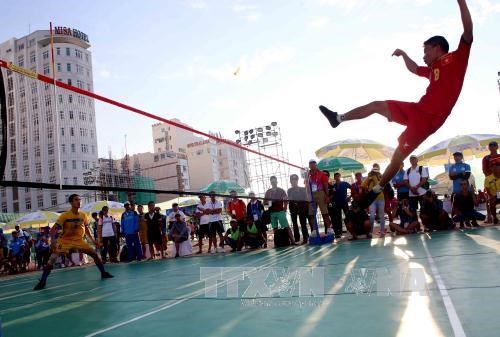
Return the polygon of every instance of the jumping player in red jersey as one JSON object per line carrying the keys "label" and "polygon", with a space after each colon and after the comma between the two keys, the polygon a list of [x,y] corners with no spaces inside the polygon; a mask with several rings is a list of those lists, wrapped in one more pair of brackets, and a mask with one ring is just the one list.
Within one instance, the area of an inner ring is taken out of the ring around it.
{"label": "jumping player in red jersey", "polygon": [[430,83],[425,94],[418,103],[403,102],[391,100],[385,101],[375,101],[342,114],[334,112],[323,106],[318,107],[329,121],[332,127],[336,128],[341,122],[365,118],[375,113],[382,115],[389,120],[406,126],[406,130],[402,133],[398,139],[399,144],[392,157],[391,162],[385,171],[379,184],[375,186],[369,194],[360,201],[365,207],[371,203],[398,171],[405,158],[413,151],[426,139],[440,128],[450,114],[460,94],[467,68],[471,45],[473,41],[473,25],[470,13],[465,0],[457,0],[460,10],[464,30],[457,50],[449,53],[449,44],[443,36],[434,36],[424,42],[424,55],[423,60],[427,66],[419,66],[403,51],[399,49],[394,50],[393,56],[402,57],[408,70],[416,75],[428,78]]}

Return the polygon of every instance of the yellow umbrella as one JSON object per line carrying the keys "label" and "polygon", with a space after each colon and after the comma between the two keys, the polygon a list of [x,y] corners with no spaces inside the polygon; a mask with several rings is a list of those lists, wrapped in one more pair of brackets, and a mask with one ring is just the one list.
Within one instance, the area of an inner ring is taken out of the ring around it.
{"label": "yellow umbrella", "polygon": [[55,212],[47,211],[37,211],[22,216],[17,219],[10,222],[5,226],[3,227],[5,230],[9,230],[14,229],[17,224],[22,228],[34,228],[38,229],[45,226],[55,223],[60,214]]}
{"label": "yellow umbrella", "polygon": [[344,157],[351,158],[362,163],[381,162],[390,159],[394,151],[394,149],[390,147],[374,141],[366,139],[347,139],[340,141],[334,142],[322,147],[315,152],[317,157],[321,159],[329,157]]}
{"label": "yellow umbrella", "polygon": [[453,153],[459,151],[463,153],[465,159],[480,158],[489,153],[488,148],[488,144],[492,141],[500,142],[500,135],[488,134],[471,134],[469,135],[461,135],[450,138],[436,144],[425,151],[418,155],[419,163],[420,164],[431,166],[437,166],[452,162],[453,157]]}
{"label": "yellow umbrella", "polygon": [[105,201],[99,201],[93,202],[83,205],[80,209],[80,210],[89,214],[93,213],[94,212],[100,212],[104,206],[107,206],[109,210],[109,214],[115,217],[120,217],[125,210],[124,206],[122,203],[113,201],[109,201],[103,200]]}

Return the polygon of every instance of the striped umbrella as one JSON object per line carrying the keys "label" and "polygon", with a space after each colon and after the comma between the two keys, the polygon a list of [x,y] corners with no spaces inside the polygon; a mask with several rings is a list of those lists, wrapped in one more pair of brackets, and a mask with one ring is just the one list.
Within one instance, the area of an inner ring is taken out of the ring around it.
{"label": "striped umbrella", "polygon": [[318,158],[325,158],[334,156],[337,157],[349,157],[363,163],[378,162],[384,161],[390,159],[394,151],[393,148],[371,140],[365,139],[347,139],[328,144],[319,149],[315,153]]}
{"label": "striped umbrella", "polygon": [[364,172],[365,170],[363,164],[357,161],[350,158],[344,157],[329,157],[321,160],[317,163],[317,168],[321,170],[326,170],[331,173],[335,173],[338,172],[342,175],[349,175],[354,172]]}
{"label": "striped umbrella", "polygon": [[475,157],[481,157],[489,153],[488,148],[488,144],[492,141],[500,142],[500,135],[490,134],[471,134],[467,135],[461,135],[453,137],[436,144],[420,154],[418,157],[420,164],[432,166],[445,164],[452,161],[453,153],[459,151],[463,153],[465,159],[471,159]]}

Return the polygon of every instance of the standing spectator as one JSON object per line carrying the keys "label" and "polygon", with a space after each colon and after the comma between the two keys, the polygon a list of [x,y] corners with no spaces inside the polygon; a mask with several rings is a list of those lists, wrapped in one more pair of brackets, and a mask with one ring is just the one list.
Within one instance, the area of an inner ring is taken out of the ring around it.
{"label": "standing spectator", "polygon": [[[328,178],[326,174],[318,169],[317,166],[316,160],[312,159],[309,162],[309,168],[310,170],[307,176],[306,183],[306,188],[308,191],[308,197],[312,194],[311,206],[309,210],[310,221],[313,225],[315,210],[319,207],[325,226],[325,232],[332,231],[331,226],[332,228],[331,220],[328,213],[328,204],[330,203],[330,199],[328,195]],[[315,234],[319,236],[319,232]]]}
{"label": "standing spectator", "polygon": [[167,217],[161,213],[161,209],[159,207],[155,207],[155,214],[159,215],[160,219],[161,226],[161,230],[162,244],[161,243],[162,253],[163,251],[166,256],[167,254],[168,240],[167,233],[168,235],[167,228]]}
{"label": "standing spectator", "polygon": [[245,204],[242,200],[238,198],[236,191],[232,190],[230,193],[231,198],[227,205],[227,212],[231,217],[237,221],[241,231],[245,233],[246,221],[245,223],[246,215],[246,211],[247,209]]}
{"label": "standing spectator", "polygon": [[92,221],[91,219],[90,227],[92,230],[93,235],[95,240],[97,240],[98,236],[98,229],[99,217],[97,212],[92,212],[91,215]]}
{"label": "standing spectator", "polygon": [[169,239],[173,241],[175,245],[176,253],[175,258],[179,257],[180,248],[180,244],[188,239],[189,235],[186,223],[182,218],[180,213],[175,213],[175,220],[172,224],[169,234]]}
{"label": "standing spectator", "polygon": [[[491,141],[488,146],[490,153],[483,158],[482,163],[482,169],[485,176],[486,177],[490,176],[493,172],[493,167],[496,162],[500,161],[500,154],[498,154],[498,143],[495,141]],[[487,210],[487,220],[484,222],[487,224],[492,222],[493,217],[491,213],[490,196],[491,195],[487,194],[486,206]]]}
{"label": "standing spectator", "polygon": [[342,232],[342,220],[343,222],[342,213],[346,215],[349,209],[348,205],[348,201],[347,190],[350,189],[352,194],[352,188],[350,184],[346,182],[341,180],[341,174],[337,172],[334,175],[334,185],[333,183],[334,197],[333,203],[334,209],[334,219],[332,219],[334,226],[335,234],[336,238],[341,238]]}
{"label": "standing spectator", "polygon": [[12,231],[12,237],[11,241],[9,245],[9,254],[8,258],[11,268],[11,273],[16,273],[24,270],[24,256],[26,248],[26,241],[18,236],[19,231]]}
{"label": "standing spectator", "polygon": [[146,257],[146,244],[148,244],[147,237],[147,223],[144,212],[144,208],[143,205],[138,205],[139,225],[139,236],[141,247],[143,257]]}
{"label": "standing spectator", "polygon": [[409,201],[412,209],[418,210],[419,205],[422,201],[423,196],[429,188],[428,180],[429,176],[427,167],[419,166],[418,163],[418,159],[415,155],[411,155],[410,158],[411,167],[405,172],[404,180],[406,181],[409,187]]}
{"label": "standing spectator", "polygon": [[351,209],[347,212],[345,221],[347,230],[352,236],[351,240],[357,240],[359,235],[366,235],[368,239],[372,237],[371,232],[372,231],[370,222],[366,211],[360,208],[357,201],[353,201],[351,205]]}
{"label": "standing spectator", "polygon": [[136,257],[138,261],[142,261],[142,253],[140,245],[138,233],[139,231],[139,216],[135,210],[135,204],[127,201],[124,205],[126,210],[123,214],[121,220],[121,229],[122,233],[125,237],[127,249],[127,254],[128,262],[130,262]]}
{"label": "standing spectator", "polygon": [[500,204],[500,160],[493,165],[492,174],[486,177],[485,182],[485,189],[488,194],[489,202],[489,207],[493,222],[495,225],[498,224],[498,220],[496,212],[496,205]]}
{"label": "standing spectator", "polygon": [[[264,207],[261,201],[257,199],[254,192],[249,193],[250,200],[247,206],[247,218],[251,218],[257,227],[262,237],[264,248],[267,248],[267,231],[268,229],[266,224],[262,220],[262,216],[264,211]],[[293,216],[292,219],[293,222]]]}
{"label": "standing spectator", "polygon": [[103,264],[106,263],[108,254],[109,252],[110,262],[117,262],[117,247],[116,236],[117,232],[115,224],[115,219],[108,214],[109,209],[106,205],[102,209],[102,213],[99,219],[98,226],[98,241],[102,248],[101,251],[101,257]]}
{"label": "standing spectator", "polygon": [[351,196],[353,201],[359,201],[359,200],[363,193],[363,186],[362,188],[363,180],[362,173],[360,172],[356,172],[355,175],[355,180],[353,184],[351,186]]}
{"label": "standing spectator", "polygon": [[392,180],[392,183],[397,192],[397,199],[399,202],[405,199],[409,199],[409,185],[407,180],[405,180],[405,173],[404,166],[402,163],[398,172],[394,177]]}
{"label": "standing spectator", "polygon": [[289,238],[292,245],[296,245],[287,219],[286,214],[288,203],[287,199],[288,199],[286,192],[282,189],[277,186],[278,182],[276,176],[270,177],[271,188],[266,191],[265,196],[265,203],[267,204],[270,211],[271,221],[271,225],[275,234],[279,228],[286,228],[288,232]]}
{"label": "standing spectator", "polygon": [[[307,191],[305,187],[298,187],[299,176],[295,174],[291,174],[290,179],[291,186],[287,192],[289,200],[289,207],[293,228],[295,242],[300,242],[300,233],[297,218],[300,222],[302,234],[302,244],[308,243],[308,237],[309,237],[307,225],[308,211],[308,202]],[[313,230],[312,224],[310,222],[311,230]]]}
{"label": "standing spectator", "polygon": [[[222,220],[222,215],[223,206],[222,202],[216,199],[215,192],[211,190],[210,195],[210,200],[207,202],[210,213],[210,223],[209,225],[210,235],[212,239],[213,247],[214,252],[224,252],[224,228]],[[232,215],[236,214],[235,218],[240,216],[242,212],[244,219],[246,212],[246,206],[242,200],[238,199],[235,191],[231,191],[232,201],[236,203],[238,206],[234,205],[232,206],[236,208],[231,208],[231,213]],[[217,247],[217,234],[219,237],[219,247]]]}
{"label": "standing spectator", "polygon": [[454,207],[456,216],[452,219],[456,222],[460,222],[460,228],[464,228],[464,221],[469,227],[472,220],[472,227],[479,227],[477,220],[484,221],[486,217],[480,213],[475,210],[475,206],[477,205],[477,201],[474,193],[470,190],[470,186],[468,180],[462,180],[460,183],[461,190],[455,194],[454,203]]}
{"label": "standing spectator", "polygon": [[39,235],[38,239],[35,245],[36,258],[37,264],[37,269],[40,269],[47,264],[48,261],[50,256],[50,247],[49,245],[47,236],[40,234],[42,235]]}
{"label": "standing spectator", "polygon": [[[385,237],[385,218],[384,213],[385,205],[385,201],[383,192],[380,192],[377,196],[375,200],[369,205],[370,219],[371,229],[373,233],[375,221],[375,216],[377,213],[380,223],[380,237]],[[374,163],[372,169],[369,173],[363,184],[366,191],[372,191],[373,187],[380,183],[381,176],[379,164]]]}
{"label": "standing spectator", "polygon": [[7,258],[8,254],[8,241],[4,233],[2,228],[0,228],[0,270],[1,270],[3,265]]}
{"label": "standing spectator", "polygon": [[195,254],[202,254],[203,238],[207,237],[209,240],[208,252],[211,252],[212,243],[212,239],[210,235],[210,224],[211,218],[210,211],[211,211],[206,200],[206,195],[199,195],[200,202],[196,209],[195,216],[199,218],[198,238],[199,240],[198,244],[199,248],[198,252]]}
{"label": "standing spectator", "polygon": [[162,235],[162,222],[163,218],[159,213],[155,212],[155,204],[152,200],[148,204],[148,213],[145,214],[145,218],[147,223],[147,239],[149,246],[150,255],[150,259],[154,259],[156,257],[155,250],[159,251],[162,259],[166,258],[165,257],[163,248]]}
{"label": "standing spectator", "polygon": [[471,175],[471,166],[463,162],[463,154],[460,152],[455,152],[453,155],[455,163],[450,166],[449,171],[449,177],[453,182],[453,189],[452,200],[454,194],[460,193],[462,189],[461,183],[464,181],[468,181]]}

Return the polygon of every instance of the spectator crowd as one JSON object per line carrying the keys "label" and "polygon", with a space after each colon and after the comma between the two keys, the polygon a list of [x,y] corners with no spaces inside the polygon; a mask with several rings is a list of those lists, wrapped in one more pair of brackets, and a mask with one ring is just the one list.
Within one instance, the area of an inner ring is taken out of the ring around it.
{"label": "spectator crowd", "polygon": [[[200,196],[194,212],[187,214],[174,203],[171,210],[166,216],[153,202],[149,202],[145,211],[143,206],[128,202],[124,204],[125,210],[119,219],[113,218],[106,206],[98,213],[93,213],[90,225],[97,242],[103,263],[129,262],[135,260],[167,258],[167,243],[171,241],[174,258],[192,253],[193,244],[199,248],[194,254],[203,254],[204,240],[208,240],[207,253],[211,254],[248,249],[267,248],[269,230],[273,235],[275,247],[306,244],[310,236],[333,235],[338,239],[357,240],[361,235],[371,239],[375,234],[383,238],[389,231],[395,235],[404,235],[427,231],[442,231],[468,227],[479,227],[478,221],[498,225],[497,206],[500,202],[500,157],[497,143],[492,141],[489,145],[490,154],[482,160],[482,168],[485,175],[484,190],[477,190],[470,184],[471,168],[464,160],[462,152],[453,153],[454,163],[448,168],[449,177],[453,184],[452,193],[439,198],[429,186],[429,169],[419,164],[417,156],[410,156],[410,165],[407,169],[402,166],[396,175],[367,209],[360,208],[358,200],[379,183],[381,178],[380,166],[374,163],[365,178],[360,172],[354,174],[354,183],[343,182],[340,173],[335,173],[332,180],[329,172],[318,170],[315,160],[309,160],[309,169],[303,177],[304,187],[299,186],[300,177],[293,173],[289,178],[291,187],[286,191],[278,186],[278,179],[271,176],[270,187],[261,201],[250,191],[247,203],[241,199],[235,191],[231,191],[229,201],[218,200],[215,191]],[[32,261],[38,269],[45,265],[60,233],[43,227],[35,240],[28,231],[16,226],[9,241],[0,228],[0,271],[14,273],[25,272]],[[61,256],[60,267],[75,265],[71,254]],[[476,210],[481,203],[486,205],[486,215]],[[80,253],[79,263],[84,260]],[[225,222],[230,224],[225,231]]]}

